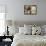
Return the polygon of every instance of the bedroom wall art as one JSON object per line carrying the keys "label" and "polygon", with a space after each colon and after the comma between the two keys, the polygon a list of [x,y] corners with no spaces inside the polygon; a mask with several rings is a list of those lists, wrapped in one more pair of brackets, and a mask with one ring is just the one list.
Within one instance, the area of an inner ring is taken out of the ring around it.
{"label": "bedroom wall art", "polygon": [[35,5],[24,5],[24,15],[36,15],[37,13],[37,6]]}

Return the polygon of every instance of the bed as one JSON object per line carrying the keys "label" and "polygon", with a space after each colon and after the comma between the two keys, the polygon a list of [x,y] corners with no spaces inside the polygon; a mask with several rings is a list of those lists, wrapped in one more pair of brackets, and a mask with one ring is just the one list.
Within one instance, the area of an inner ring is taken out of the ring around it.
{"label": "bed", "polygon": [[[39,35],[41,33],[41,30],[39,26],[36,26],[35,28],[33,27],[33,31],[31,31],[32,28],[31,25],[26,25],[26,26],[24,25],[24,29],[26,29],[26,30],[23,30],[23,27],[20,27],[20,31],[19,31],[20,32],[14,35],[13,41],[12,43],[11,46],[46,46],[46,35],[44,35],[42,36],[42,35]],[[22,24],[22,23],[16,22],[19,23],[20,26],[26,23],[24,23]],[[31,35],[30,32],[33,34]],[[28,23],[29,24],[29,22]],[[36,29],[38,29],[36,30]],[[37,32],[36,31],[37,31]],[[35,34],[36,33],[36,34]]]}
{"label": "bed", "polygon": [[14,42],[10,45],[13,46],[46,46],[46,36],[34,35],[23,35],[22,33],[22,35],[18,33],[18,34],[15,35],[13,41]]}

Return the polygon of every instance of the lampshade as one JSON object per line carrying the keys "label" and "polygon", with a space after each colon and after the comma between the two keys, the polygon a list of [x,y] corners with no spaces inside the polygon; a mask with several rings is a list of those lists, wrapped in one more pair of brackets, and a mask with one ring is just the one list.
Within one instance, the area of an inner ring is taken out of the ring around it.
{"label": "lampshade", "polygon": [[12,26],[12,20],[6,20],[6,25],[8,26]]}

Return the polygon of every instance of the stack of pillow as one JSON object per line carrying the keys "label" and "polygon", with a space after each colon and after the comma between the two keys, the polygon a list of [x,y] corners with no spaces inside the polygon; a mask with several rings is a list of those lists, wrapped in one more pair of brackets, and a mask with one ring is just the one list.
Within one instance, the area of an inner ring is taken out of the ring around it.
{"label": "stack of pillow", "polygon": [[[44,25],[41,27],[42,26],[38,26],[34,25],[36,26],[32,25],[28,25],[24,24],[24,27],[19,27],[19,29],[17,25],[17,27],[13,26],[10,26],[8,32],[9,30],[9,35],[15,35],[17,33],[29,35],[46,35],[46,25]],[[7,35],[6,30],[3,34],[3,35]]]}
{"label": "stack of pillow", "polygon": [[42,30],[40,26],[36,26],[28,25],[24,24],[24,27],[19,27],[19,33],[21,34],[32,35],[41,35],[42,31]]}

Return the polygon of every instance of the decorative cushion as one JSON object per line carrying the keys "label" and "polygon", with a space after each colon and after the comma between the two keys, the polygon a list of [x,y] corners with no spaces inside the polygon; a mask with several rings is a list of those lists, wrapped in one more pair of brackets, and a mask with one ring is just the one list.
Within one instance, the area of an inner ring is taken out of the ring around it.
{"label": "decorative cushion", "polygon": [[24,27],[32,29],[32,25],[28,25],[24,24]]}
{"label": "decorative cushion", "polygon": [[32,33],[32,32],[31,28],[26,28],[25,26],[25,30],[24,34],[29,35],[33,34]]}
{"label": "decorative cushion", "polygon": [[25,32],[24,27],[19,27],[19,32],[20,34],[24,34],[24,30]]}
{"label": "decorative cushion", "polygon": [[46,35],[46,25],[43,25],[42,27],[43,35]]}
{"label": "decorative cushion", "polygon": [[42,28],[44,28],[45,34],[46,32],[46,25],[43,25]]}
{"label": "decorative cushion", "polygon": [[36,34],[36,27],[32,27],[32,35]]}
{"label": "decorative cushion", "polygon": [[41,28],[38,26],[34,27],[32,27],[32,35],[37,35],[41,34]]}
{"label": "decorative cushion", "polygon": [[19,32],[19,28],[14,26],[9,26],[9,35],[14,35]]}
{"label": "decorative cushion", "polygon": [[28,25],[24,24],[25,30],[27,30],[28,34],[32,34],[32,25]]}
{"label": "decorative cushion", "polygon": [[19,27],[19,32],[20,34],[24,34],[28,35],[31,34],[31,29],[29,28],[23,27]]}

